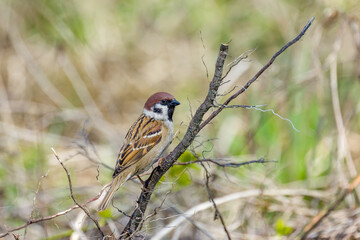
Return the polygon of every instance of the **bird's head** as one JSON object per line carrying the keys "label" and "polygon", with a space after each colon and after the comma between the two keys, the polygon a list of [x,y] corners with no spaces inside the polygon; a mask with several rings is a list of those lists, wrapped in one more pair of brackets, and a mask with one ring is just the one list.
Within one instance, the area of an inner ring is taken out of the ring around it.
{"label": "bird's head", "polygon": [[144,114],[157,120],[167,121],[172,121],[172,118],[175,107],[180,104],[171,94],[164,92],[158,92],[149,97],[144,106]]}

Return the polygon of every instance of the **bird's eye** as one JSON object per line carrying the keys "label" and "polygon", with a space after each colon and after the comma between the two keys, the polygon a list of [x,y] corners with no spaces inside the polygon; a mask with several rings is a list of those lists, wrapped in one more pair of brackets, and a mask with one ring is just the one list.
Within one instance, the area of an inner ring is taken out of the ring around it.
{"label": "bird's eye", "polygon": [[161,104],[163,105],[167,104],[167,100],[161,100]]}

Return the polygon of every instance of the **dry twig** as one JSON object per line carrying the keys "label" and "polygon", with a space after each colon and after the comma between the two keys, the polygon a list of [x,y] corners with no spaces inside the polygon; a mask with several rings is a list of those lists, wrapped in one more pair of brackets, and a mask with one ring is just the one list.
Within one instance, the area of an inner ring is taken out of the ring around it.
{"label": "dry twig", "polygon": [[104,237],[104,234],[101,229],[99,224],[96,219],[92,217],[88,210],[83,206],[79,204],[75,197],[74,197],[72,188],[72,184],[69,172],[53,148],[51,148],[56,158],[59,162],[63,168],[67,175],[69,186],[70,193],[71,197],[76,205],[83,210],[88,217],[92,220],[98,229],[101,234],[102,238]]}
{"label": "dry twig", "polygon": [[215,221],[218,217],[219,218],[226,234],[228,239],[231,240],[231,236],[227,228],[224,220],[221,213],[218,208],[216,203],[215,203],[213,195],[211,190],[209,186],[209,180],[210,176],[208,171],[204,164],[202,162],[201,164],[205,171],[205,175],[206,179],[205,184],[209,197],[212,203],[214,208],[215,208],[215,215],[214,219]]}
{"label": "dry twig", "polygon": [[260,163],[277,162],[273,160],[266,160],[262,158],[255,160],[247,161],[239,163],[229,162],[224,163],[218,162],[224,159],[200,159],[192,161],[186,162],[177,162],[173,164],[175,165],[188,165],[196,163],[201,163],[207,162],[215,164],[221,167],[238,167],[251,164],[254,163]]}
{"label": "dry twig", "polygon": [[283,46],[279,51],[275,53],[268,63],[256,73],[254,77],[248,81],[244,87],[231,96],[223,103],[222,108],[221,106],[215,111],[205,120],[203,121],[198,130],[199,131],[204,127],[215,117],[223,110],[225,106],[226,106],[233,100],[248,89],[252,83],[254,83],[262,74],[265,71],[269,68],[278,56],[291,46],[301,39],[301,38],[305,33],[308,29],[314,20],[313,16],[310,20],[297,37]]}

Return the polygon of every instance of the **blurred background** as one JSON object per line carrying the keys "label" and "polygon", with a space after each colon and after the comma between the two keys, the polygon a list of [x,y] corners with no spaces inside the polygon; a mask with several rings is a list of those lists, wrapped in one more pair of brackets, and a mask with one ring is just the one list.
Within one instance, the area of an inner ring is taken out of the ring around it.
{"label": "blurred background", "polygon": [[[257,49],[248,58],[232,69],[220,91],[223,95],[216,100],[221,103],[228,97],[227,93],[233,89],[238,90],[267,62],[276,51],[298,34],[313,15],[316,20],[303,38],[280,56],[272,66],[244,93],[235,100],[234,104],[263,105],[262,110],[271,109],[292,123],[273,114],[252,109],[226,109],[202,131],[190,149],[201,157],[221,159],[237,163],[263,158],[277,163],[255,164],[237,168],[224,168],[210,164],[206,165],[211,174],[210,185],[214,197],[228,199],[218,206],[233,239],[285,239],[294,237],[322,209],[337,198],[341,191],[360,171],[360,2],[356,0],[270,0],[216,0],[212,1],[200,0],[107,1],[2,0],[0,7],[0,234],[26,223],[30,219],[36,219],[58,213],[74,205],[70,195],[66,174],[50,150],[53,147],[70,172],[75,196],[81,203],[96,196],[104,185],[111,181],[112,168],[126,132],[141,112],[145,101],[153,92],[164,91],[172,93],[182,104],[175,110],[174,123],[179,132],[170,149],[177,144],[185,132],[191,116],[207,94],[208,84],[212,77],[220,43],[229,43],[228,64],[247,50]],[[173,166],[158,185],[145,215],[151,215],[155,207],[160,207],[156,215],[147,219],[140,233],[147,238],[180,239],[227,239],[219,219],[214,220],[214,210],[211,205],[194,213],[187,212],[190,208],[209,203],[203,168],[196,164]],[[22,239],[75,239],[79,238],[97,239],[97,233],[93,223],[87,220],[78,225],[83,216],[79,209],[65,215],[34,224],[15,232]],[[315,237],[324,234],[325,229],[332,234],[346,231],[343,225],[360,221],[359,196],[356,192],[347,197],[330,219],[313,232]],[[129,181],[117,192],[114,205],[129,215],[134,210],[141,187],[138,181]],[[128,218],[112,206],[100,215],[91,210],[106,234],[121,232]],[[189,150],[180,158],[179,162],[191,161],[195,158]],[[231,200],[227,198],[236,192],[238,196]],[[347,231],[352,234],[359,230],[355,229]],[[15,239],[11,234],[4,239]]]}

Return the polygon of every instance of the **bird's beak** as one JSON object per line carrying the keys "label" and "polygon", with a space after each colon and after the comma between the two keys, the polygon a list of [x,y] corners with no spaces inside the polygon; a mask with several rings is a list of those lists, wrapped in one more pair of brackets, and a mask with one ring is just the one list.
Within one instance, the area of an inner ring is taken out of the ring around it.
{"label": "bird's beak", "polygon": [[175,98],[170,104],[171,106],[175,106],[180,105],[180,101],[179,103]]}

